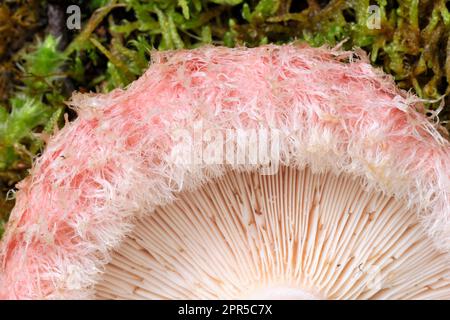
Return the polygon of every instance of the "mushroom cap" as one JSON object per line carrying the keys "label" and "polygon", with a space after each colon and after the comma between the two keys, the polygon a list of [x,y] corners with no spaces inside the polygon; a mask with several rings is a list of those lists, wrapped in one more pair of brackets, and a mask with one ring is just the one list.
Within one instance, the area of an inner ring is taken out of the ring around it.
{"label": "mushroom cap", "polygon": [[336,300],[353,299],[450,299],[450,269],[447,254],[437,251],[418,223],[417,216],[400,201],[376,191],[364,189],[360,180],[346,174],[336,175],[330,172],[314,173],[308,167],[301,169],[282,166],[276,172],[242,171],[233,170],[193,191],[181,192],[174,202],[157,208],[153,213],[137,219],[133,229],[113,252],[104,272],[95,287],[95,297],[102,299],[174,299],[178,300],[231,299],[331,299]]}
{"label": "mushroom cap", "polygon": [[423,108],[419,98],[397,88],[392,78],[370,65],[363,51],[344,51],[326,48],[312,48],[302,44],[281,45],[269,45],[251,49],[243,48],[204,47],[199,49],[153,53],[150,68],[125,90],[117,89],[108,94],[74,94],[71,103],[78,113],[78,119],[68,124],[50,139],[42,156],[36,160],[29,177],[19,183],[15,207],[11,214],[1,246],[0,297],[14,299],[32,298],[91,298],[105,266],[111,259],[111,254],[133,228],[134,222],[154,212],[157,207],[173,202],[180,192],[194,190],[231,170],[249,171],[260,167],[261,163],[246,164],[196,162],[194,166],[178,161],[177,152],[185,148],[197,155],[204,145],[191,139],[180,139],[180,133],[193,132],[199,127],[226,135],[227,130],[275,129],[282,133],[277,152],[271,155],[270,162],[301,169],[307,167],[314,172],[331,172],[337,175],[344,173],[359,178],[367,190],[374,190],[401,200],[415,214],[437,250],[448,253],[450,248],[450,144],[439,134],[436,124],[416,110]]}

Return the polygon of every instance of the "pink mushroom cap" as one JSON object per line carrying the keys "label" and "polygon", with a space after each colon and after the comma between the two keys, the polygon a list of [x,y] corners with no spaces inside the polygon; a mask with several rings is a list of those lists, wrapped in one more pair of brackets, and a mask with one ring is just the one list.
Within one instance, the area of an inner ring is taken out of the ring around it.
{"label": "pink mushroom cap", "polygon": [[[244,48],[204,47],[197,49],[153,53],[150,68],[126,89],[117,89],[108,94],[74,94],[70,103],[78,113],[78,118],[67,124],[49,140],[44,152],[35,162],[28,178],[19,183],[16,201],[1,244],[0,298],[8,299],[91,298],[96,284],[114,249],[131,229],[136,219],[173,200],[178,192],[194,189],[231,169],[247,170],[256,166],[199,163],[194,167],[186,167],[176,162],[173,155],[174,148],[181,145],[173,136],[177,130],[193,130],[200,122],[205,130],[211,129],[223,132],[230,129],[278,128],[283,134],[278,155],[274,155],[281,164],[302,168],[306,166],[317,172],[326,170],[360,177],[366,186],[403,200],[418,216],[420,222],[438,250],[448,252],[450,248],[450,144],[439,132],[435,123],[420,112],[424,105],[418,97],[397,88],[392,78],[370,65],[363,52],[291,44],[282,46],[268,45],[252,49]],[[192,143],[193,151],[202,147]]]}

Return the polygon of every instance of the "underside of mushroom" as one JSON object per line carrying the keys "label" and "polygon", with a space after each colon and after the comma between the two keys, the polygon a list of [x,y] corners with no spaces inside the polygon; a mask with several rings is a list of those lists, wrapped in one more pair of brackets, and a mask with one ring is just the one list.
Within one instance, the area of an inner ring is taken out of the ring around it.
{"label": "underside of mushroom", "polygon": [[135,220],[133,230],[112,254],[112,259],[95,288],[95,297],[102,299],[356,299],[450,299],[450,270],[447,255],[437,251],[419,223],[416,213],[398,199],[364,187],[361,179],[345,174],[336,175],[330,172],[314,172],[309,168],[281,167],[275,175],[263,175],[259,171],[243,172],[232,170],[193,191],[181,192],[175,201]]}

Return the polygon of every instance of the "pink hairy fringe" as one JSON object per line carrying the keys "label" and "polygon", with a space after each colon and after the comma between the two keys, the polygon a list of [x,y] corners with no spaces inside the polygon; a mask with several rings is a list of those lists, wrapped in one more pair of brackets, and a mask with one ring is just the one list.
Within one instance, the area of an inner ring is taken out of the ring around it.
{"label": "pink hairy fringe", "polygon": [[74,94],[71,103],[80,115],[51,138],[44,153],[35,163],[30,176],[19,184],[16,205],[11,215],[1,247],[0,297],[5,299],[90,298],[103,267],[109,260],[109,254],[131,229],[134,217],[150,213],[156,206],[172,201],[179,191],[192,189],[229,169],[249,170],[252,166],[213,165],[201,164],[189,169],[174,162],[171,152],[176,143],[171,136],[174,131],[180,129],[192,131],[196,122],[202,120],[204,130],[211,129],[224,132],[228,129],[277,128],[283,132],[278,159],[280,163],[300,168],[308,166],[314,171],[344,172],[363,178],[368,188],[394,195],[416,211],[424,227],[439,250],[450,251],[450,144],[439,135],[435,124],[415,110],[424,107],[416,96],[397,89],[392,78],[371,67],[363,53],[292,44],[283,46],[269,45],[253,49],[210,47],[153,54],[153,62],[144,75],[125,90],[118,89],[108,94]]}

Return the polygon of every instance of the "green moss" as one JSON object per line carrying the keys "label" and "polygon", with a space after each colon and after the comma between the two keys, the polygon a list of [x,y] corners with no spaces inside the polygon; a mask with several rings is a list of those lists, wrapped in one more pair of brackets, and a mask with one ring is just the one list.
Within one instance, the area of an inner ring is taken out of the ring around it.
{"label": "green moss", "polygon": [[[67,112],[71,120],[75,114],[66,109],[64,102],[69,96],[72,90],[106,92],[118,87],[123,87],[141,75],[149,63],[149,52],[153,49],[162,50],[197,47],[203,44],[234,46],[239,45],[256,46],[267,43],[284,43],[301,38],[314,46],[343,44],[344,48],[361,47],[369,53],[371,61],[393,75],[401,88],[414,90],[420,97],[436,99],[447,93],[450,74],[450,15],[444,0],[347,0],[310,0],[306,1],[272,0],[110,0],[71,1],[81,7],[83,15],[83,29],[77,32],[66,30],[62,37],[68,38],[68,45],[62,49],[55,37],[48,35],[46,14],[48,5],[46,1],[12,0],[0,5],[0,105],[0,217],[6,217],[14,201],[5,201],[7,192],[26,175],[34,157],[42,150],[43,142],[36,133],[51,133],[56,126],[62,126],[63,113]],[[448,98],[440,116],[443,125],[449,128],[450,110]],[[377,5],[380,28],[369,28],[368,21],[375,21],[369,5]],[[427,106],[432,109],[437,108],[437,103]]]}

